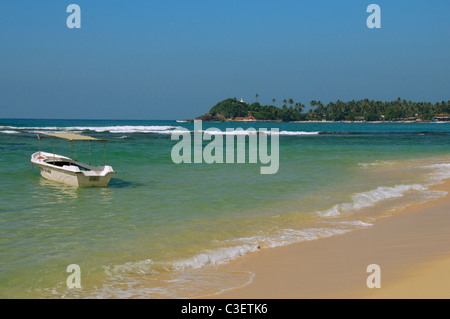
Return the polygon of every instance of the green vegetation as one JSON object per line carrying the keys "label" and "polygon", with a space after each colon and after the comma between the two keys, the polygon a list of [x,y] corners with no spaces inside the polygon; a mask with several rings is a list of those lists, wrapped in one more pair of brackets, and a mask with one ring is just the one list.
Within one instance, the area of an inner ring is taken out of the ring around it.
{"label": "green vegetation", "polygon": [[[414,102],[403,100],[399,98],[395,101],[385,102],[371,100],[367,99],[357,101],[353,101],[344,102],[339,100],[335,102],[331,102],[325,105],[319,101],[310,101],[311,109],[307,112],[303,113],[305,105],[290,98],[283,100],[283,104],[281,108],[271,105],[261,105],[258,101],[251,104],[239,101],[235,98],[228,98],[218,103],[206,114],[198,119],[209,120],[217,120],[221,121],[232,120],[237,117],[244,117],[253,116],[256,120],[279,121],[308,121],[312,120],[319,121],[325,120],[330,121],[394,121],[417,120],[429,121],[434,119],[438,114],[450,114],[450,101],[444,101],[433,104],[429,102]],[[275,98],[271,101],[275,103]]]}
{"label": "green vegetation", "polygon": [[307,118],[319,120],[325,119],[331,121],[353,121],[357,120],[376,121],[391,121],[420,120],[427,121],[432,120],[437,114],[446,114],[450,113],[450,101],[444,101],[433,104],[429,102],[414,102],[403,100],[399,98],[397,100],[388,102],[375,101],[366,99],[357,101],[342,102],[340,100],[323,105],[320,101],[311,101],[312,110],[307,114]]}
{"label": "green vegetation", "polygon": [[260,105],[259,101],[251,104],[239,101],[235,98],[229,98],[218,103],[213,107],[210,110],[204,117],[211,116],[216,120],[225,119],[229,119],[231,120],[237,117],[245,117],[252,116],[258,120],[264,120],[277,121],[275,120],[290,121],[301,120],[302,116],[301,113],[305,105],[298,103],[296,104],[294,109],[292,106],[288,108],[285,104],[282,109],[272,105]]}

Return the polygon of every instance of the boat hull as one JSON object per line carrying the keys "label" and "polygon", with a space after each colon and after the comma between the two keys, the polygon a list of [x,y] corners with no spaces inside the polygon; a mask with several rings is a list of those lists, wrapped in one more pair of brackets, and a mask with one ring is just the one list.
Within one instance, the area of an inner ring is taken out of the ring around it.
{"label": "boat hull", "polygon": [[[96,167],[75,161],[69,158],[59,155],[43,152],[35,152],[31,158],[31,162],[39,167],[42,177],[48,180],[79,187],[107,187],[114,172],[111,166],[100,166]],[[53,164],[60,163],[61,167]],[[62,163],[68,164],[70,165],[62,165]],[[81,167],[85,170],[80,170]]]}

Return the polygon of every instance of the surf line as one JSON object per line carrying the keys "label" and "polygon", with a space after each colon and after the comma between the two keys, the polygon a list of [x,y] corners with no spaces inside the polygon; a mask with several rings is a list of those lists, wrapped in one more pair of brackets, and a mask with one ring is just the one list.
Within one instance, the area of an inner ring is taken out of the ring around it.
{"label": "surf line", "polygon": [[[201,120],[194,120],[193,143],[191,133],[187,128],[181,128],[171,133],[171,140],[180,140],[173,147],[171,151],[171,157],[173,162],[177,164],[184,163],[246,163],[246,158],[247,140],[248,142],[248,163],[255,163],[268,164],[260,167],[260,174],[276,174],[279,168],[279,132],[278,128],[273,128],[269,131],[265,128],[260,128],[257,130],[253,128],[249,128],[245,130],[241,128],[227,128],[225,132],[213,127],[203,130],[202,124]],[[268,152],[268,136],[270,136],[270,155]],[[203,147],[203,141],[212,141],[207,144]],[[225,151],[223,138],[224,134],[226,136],[225,141]]]}

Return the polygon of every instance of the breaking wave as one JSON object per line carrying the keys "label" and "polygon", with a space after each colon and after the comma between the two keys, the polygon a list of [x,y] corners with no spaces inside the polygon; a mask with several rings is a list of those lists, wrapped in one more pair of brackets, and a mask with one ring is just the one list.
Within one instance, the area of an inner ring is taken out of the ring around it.
{"label": "breaking wave", "polygon": [[[358,211],[365,208],[374,206],[384,201],[411,195],[424,195],[425,200],[435,199],[446,194],[446,192],[429,190],[429,186],[450,177],[450,163],[422,166],[429,171],[426,176],[431,183],[389,186],[381,186],[374,189],[353,195],[350,201],[334,205],[330,209],[313,213],[323,218],[318,226],[302,229],[284,228],[270,233],[224,240],[218,243],[218,247],[201,251],[189,257],[171,261],[160,262],[150,259],[118,265],[104,266],[106,279],[102,286],[86,293],[81,297],[93,298],[114,297],[173,298],[186,298],[199,296],[207,290],[209,294],[219,291],[247,284],[253,280],[254,274],[249,273],[235,274],[221,273],[216,271],[214,266],[221,265],[262,249],[289,245],[295,243],[316,240],[346,233],[355,230],[370,227],[374,224],[358,218],[345,219],[328,218]],[[199,291],[194,287],[200,287],[205,290]],[[215,276],[213,280],[207,276]],[[151,283],[150,287],[145,283]]]}
{"label": "breaking wave", "polygon": [[327,210],[316,213],[320,216],[337,216],[343,214],[357,211],[364,208],[371,207],[382,201],[394,198],[398,198],[404,196],[406,193],[414,191],[429,191],[430,195],[434,194],[425,186],[420,184],[415,184],[411,185],[399,185],[391,187],[379,187],[376,189],[365,192],[359,193],[352,196],[352,201],[344,203],[337,204]]}
{"label": "breaking wave", "polygon": [[[353,195],[351,201],[344,203],[337,204],[327,210],[318,212],[318,216],[336,216],[347,213],[357,211],[361,209],[374,206],[383,201],[395,198],[399,198],[409,194],[413,194],[419,198],[423,198],[425,201],[434,199],[447,194],[447,192],[441,191],[433,191],[429,189],[430,186],[441,183],[444,180],[450,178],[450,163],[441,163],[421,167],[422,169],[431,170],[426,176],[424,184],[417,184],[389,186],[381,186],[373,190],[363,192]],[[369,166],[390,166],[394,163],[388,162],[378,162],[367,164]],[[361,166],[366,168],[367,166]]]}
{"label": "breaking wave", "polygon": [[[76,297],[90,298],[168,298],[187,298],[199,296],[203,293],[213,294],[233,288],[246,285],[253,280],[254,274],[249,272],[235,273],[222,273],[214,271],[215,267],[209,268],[210,272],[204,267],[221,265],[261,249],[288,245],[293,243],[314,240],[348,232],[352,230],[371,226],[371,224],[361,221],[339,222],[329,227],[311,228],[302,230],[288,229],[283,229],[270,236],[260,235],[239,238],[223,241],[221,247],[202,251],[194,256],[169,262],[158,262],[150,259],[134,262],[130,262],[120,265],[104,266],[104,272],[107,277],[103,285]],[[71,292],[61,288],[62,292],[57,292],[55,288],[52,293],[66,297],[75,297]],[[162,281],[153,279],[164,273]],[[213,281],[209,275],[215,276]],[[202,269],[201,273],[196,271]]]}
{"label": "breaking wave", "polygon": [[125,134],[123,133],[167,133],[169,134],[178,127],[172,126],[101,126],[97,127],[93,126],[73,126],[65,127],[47,126],[45,127],[0,127],[0,129],[5,128],[19,130],[23,132],[32,133],[42,132],[49,131],[61,131],[78,132],[89,131],[102,133],[104,132]]}
{"label": "breaking wave", "polygon": [[[179,126],[161,125],[139,126],[126,125],[122,126],[73,126],[59,127],[55,126],[31,127],[0,126],[0,133],[9,134],[22,133],[36,133],[50,131],[73,132],[81,133],[82,132],[96,132],[101,133],[124,134],[142,133],[165,134],[179,133],[180,134],[188,132],[194,133],[197,131],[190,130]],[[290,135],[317,135],[322,132],[292,131],[274,131],[268,130],[264,132],[257,130],[245,130],[233,129],[220,131],[222,130],[205,130],[199,131],[205,134],[218,135],[247,135],[263,133],[267,134]]]}

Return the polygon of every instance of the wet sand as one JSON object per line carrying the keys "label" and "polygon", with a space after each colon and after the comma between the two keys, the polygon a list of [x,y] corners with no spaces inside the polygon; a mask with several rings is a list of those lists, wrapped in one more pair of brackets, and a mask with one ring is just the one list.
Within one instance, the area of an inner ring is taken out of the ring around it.
{"label": "wet sand", "polygon": [[[318,240],[293,244],[288,246],[262,250],[226,265],[221,266],[221,271],[234,272],[250,272],[254,274],[253,280],[243,287],[232,289],[216,295],[203,296],[209,298],[280,298],[286,299],[299,298],[450,298],[450,194],[446,196],[423,204],[411,206],[396,212],[391,216],[377,220],[372,227]],[[367,267],[372,264],[380,265],[380,288],[369,288],[367,284],[368,277],[376,273],[367,272]],[[443,183],[432,188],[450,193],[450,181]]]}

